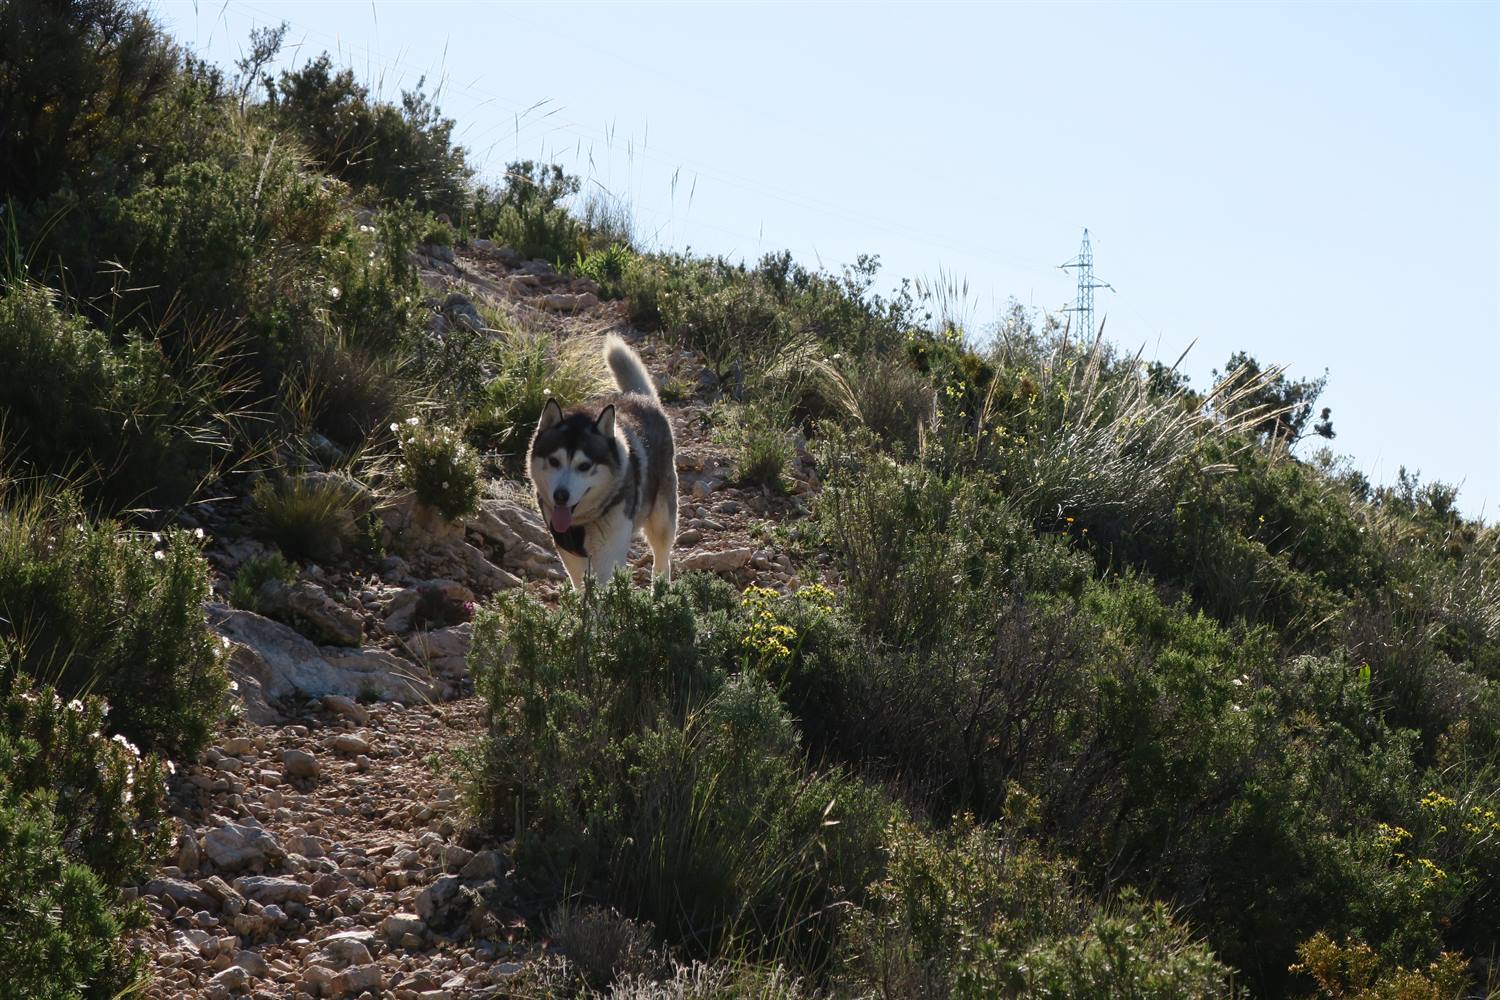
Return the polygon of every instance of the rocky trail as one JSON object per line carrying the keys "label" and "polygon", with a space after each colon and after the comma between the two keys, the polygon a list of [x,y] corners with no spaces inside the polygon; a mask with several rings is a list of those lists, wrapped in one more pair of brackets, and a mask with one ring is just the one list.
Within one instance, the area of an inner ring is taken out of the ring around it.
{"label": "rocky trail", "polygon": [[[458,524],[445,523],[409,499],[378,502],[350,480],[355,507],[376,513],[392,543],[377,573],[351,570],[336,551],[288,585],[272,580],[258,594],[263,615],[215,603],[209,619],[228,647],[241,714],[196,762],[179,766],[171,782],[171,809],[182,830],[169,863],[133,892],[145,898],[153,923],[133,943],[149,956],[154,977],[147,997],[374,998],[425,1000],[501,997],[548,945],[518,892],[507,844],[487,842],[469,829],[456,786],[455,754],[476,744],[485,723],[465,666],[473,604],[498,591],[522,586],[550,601],[568,584],[544,526],[519,482],[490,481],[480,512]],[[674,569],[714,571],[735,582],[785,589],[800,582],[793,561],[773,543],[772,527],[804,516],[815,482],[805,452],[794,466],[792,496],[733,487],[730,455],[709,437],[702,391],[668,406],[677,438],[681,499]],[[595,285],[482,244],[459,255],[428,247],[418,261],[433,297],[433,333],[481,321],[476,303],[565,337],[617,332],[634,344],[657,379],[706,386],[699,358],[631,331],[620,304],[599,301]],[[270,550],[250,532],[248,499],[213,504],[191,524],[207,531],[221,599],[237,566]],[[639,582],[649,579],[649,553],[639,541],[631,559]]]}

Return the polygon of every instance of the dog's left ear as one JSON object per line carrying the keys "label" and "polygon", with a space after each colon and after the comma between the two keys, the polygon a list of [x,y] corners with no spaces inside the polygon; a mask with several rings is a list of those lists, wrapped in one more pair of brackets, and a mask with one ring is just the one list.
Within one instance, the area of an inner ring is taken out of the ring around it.
{"label": "dog's left ear", "polygon": [[595,426],[599,433],[606,436],[613,436],[615,424],[615,408],[613,404],[610,404],[602,411],[596,421]]}

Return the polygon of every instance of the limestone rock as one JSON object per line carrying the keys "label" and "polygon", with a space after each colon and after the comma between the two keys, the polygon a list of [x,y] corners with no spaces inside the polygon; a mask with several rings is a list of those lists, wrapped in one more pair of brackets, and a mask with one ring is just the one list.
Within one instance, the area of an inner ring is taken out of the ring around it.
{"label": "limestone rock", "polygon": [[351,719],[361,726],[369,721],[369,713],[366,709],[351,698],[343,695],[325,695],[321,700],[323,707],[334,713]]}
{"label": "limestone rock", "polygon": [[309,885],[287,878],[272,876],[246,876],[236,880],[235,888],[247,898],[262,904],[274,904],[278,905],[289,902],[305,903],[310,897],[311,889]]}
{"label": "limestone rock", "polygon": [[336,601],[320,586],[310,581],[300,580],[289,586],[276,578],[263,583],[256,595],[258,608],[265,614],[291,624],[313,641],[342,646],[358,646],[363,638],[362,622],[354,611]]}
{"label": "limestone rock", "polygon": [[384,700],[413,700],[436,695],[437,689],[428,679],[420,677],[411,664],[384,650],[318,646],[289,627],[256,614],[219,605],[208,606],[210,627],[232,644],[228,670],[239,685],[250,721],[268,723],[280,720],[270,703],[295,695],[319,698],[329,694],[351,697],[371,696]]}
{"label": "limestone rock", "polygon": [[551,311],[565,313],[573,313],[599,305],[599,298],[591,292],[583,292],[578,294],[560,293],[554,293],[543,296],[541,302],[543,308]]}
{"label": "limestone rock", "polygon": [[284,859],[287,853],[273,835],[260,827],[242,823],[228,823],[221,827],[210,830],[204,835],[204,850],[213,864],[223,870],[234,871],[260,864],[274,864]]}
{"label": "limestone rock", "polygon": [[675,559],[675,568],[682,572],[693,571],[729,572],[743,568],[752,560],[753,549],[745,547],[713,551],[695,551]]}
{"label": "limestone rock", "polygon": [[147,883],[141,890],[143,895],[154,896],[169,900],[177,907],[187,906],[194,911],[216,909],[216,901],[194,884],[171,878],[156,878]]}
{"label": "limestone rock", "polygon": [[462,879],[456,876],[442,876],[420,892],[416,900],[417,913],[426,925],[437,930],[443,930],[458,922],[462,918],[467,902],[462,891]]}

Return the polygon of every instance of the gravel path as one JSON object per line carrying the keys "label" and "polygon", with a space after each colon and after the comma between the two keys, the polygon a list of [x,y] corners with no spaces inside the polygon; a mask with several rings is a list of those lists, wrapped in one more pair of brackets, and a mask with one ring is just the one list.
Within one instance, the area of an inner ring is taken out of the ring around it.
{"label": "gravel path", "polygon": [[[467,827],[457,790],[455,753],[476,745],[482,731],[482,703],[472,695],[437,703],[360,703],[340,695],[277,706],[282,718],[267,724],[236,723],[194,764],[179,769],[171,784],[171,809],[183,829],[172,863],[139,889],[154,919],[134,943],[150,956],[154,979],[145,997],[394,998],[398,1000],[447,1000],[507,996],[506,986],[545,950],[545,942],[519,911],[512,865],[504,844],[485,843]],[[803,517],[816,484],[806,457],[793,468],[794,495],[779,497],[729,484],[731,457],[707,432],[705,401],[693,397],[667,406],[677,435],[681,493],[675,568],[715,571],[736,583],[786,588],[826,572],[815,560],[799,569],[773,542],[775,527]],[[617,303],[598,303],[589,287],[495,251],[475,250],[452,261],[429,260],[423,279],[438,292],[454,289],[563,335],[615,329],[633,342],[657,378],[702,385],[702,365],[695,356],[645,339],[629,329]],[[522,584],[547,601],[559,593],[557,574],[521,573]],[[640,542],[632,560],[639,580],[649,578],[649,553]],[[473,688],[462,673],[440,690],[460,696]]]}

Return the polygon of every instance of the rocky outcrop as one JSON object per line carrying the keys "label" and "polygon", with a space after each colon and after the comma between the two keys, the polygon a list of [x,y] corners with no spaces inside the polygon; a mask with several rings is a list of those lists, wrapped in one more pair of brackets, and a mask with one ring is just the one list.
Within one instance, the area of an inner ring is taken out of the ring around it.
{"label": "rocky outcrop", "polygon": [[482,595],[519,586],[522,580],[489,560],[484,552],[466,540],[463,522],[446,520],[435,510],[422,503],[412,494],[407,494],[379,510],[389,544],[406,561],[412,572],[429,577],[457,580]]}
{"label": "rocky outcrop", "polygon": [[408,700],[436,697],[439,687],[416,664],[384,650],[318,645],[289,627],[254,613],[212,604],[208,609],[210,626],[230,645],[229,669],[251,722],[273,722],[279,719],[274,703],[295,695],[316,699],[328,695],[385,700]]}

